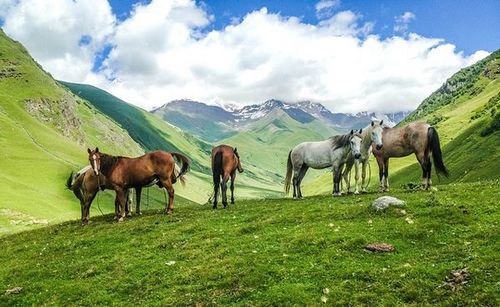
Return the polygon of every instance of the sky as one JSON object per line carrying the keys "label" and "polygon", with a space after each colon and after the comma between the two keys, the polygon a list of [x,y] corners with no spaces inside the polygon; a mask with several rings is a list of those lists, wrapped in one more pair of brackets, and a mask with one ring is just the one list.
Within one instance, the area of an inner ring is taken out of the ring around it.
{"label": "sky", "polygon": [[478,61],[500,47],[500,1],[443,1],[397,1],[299,0],[295,1],[149,0],[0,0],[0,26],[11,37],[21,42],[41,65],[57,79],[95,85],[126,101],[148,110],[176,99],[191,99],[217,105],[231,104],[246,105],[277,99],[292,102],[307,100],[322,103],[333,112],[348,112],[373,111],[386,113],[413,110],[455,72]]}

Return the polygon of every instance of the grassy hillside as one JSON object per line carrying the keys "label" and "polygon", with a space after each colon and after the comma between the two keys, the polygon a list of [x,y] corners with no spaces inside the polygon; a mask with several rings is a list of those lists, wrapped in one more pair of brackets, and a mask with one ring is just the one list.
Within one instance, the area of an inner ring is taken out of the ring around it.
{"label": "grassy hillside", "polygon": [[291,149],[301,142],[323,140],[338,133],[322,124],[321,122],[314,120],[308,123],[300,123],[292,118],[281,110],[276,110],[267,116],[258,120],[245,128],[245,130],[227,139],[218,142],[218,144],[229,144],[237,147],[241,156],[243,165],[248,167],[253,176],[267,182],[268,185],[280,193],[283,191],[283,182],[286,170],[286,165],[288,153]]}
{"label": "grassy hillside", "polygon": [[[64,189],[64,183],[71,170],[77,170],[82,166],[88,164],[86,146],[99,146],[105,151],[115,152],[119,154],[140,154],[142,150],[121,127],[83,100],[73,95],[60,86],[32,59],[22,45],[12,40],[0,30],[0,144],[2,148],[0,164],[0,234],[63,220],[73,219],[79,216],[80,208],[72,193]],[[110,204],[103,207],[106,211],[112,209]]]}
{"label": "grassy hillside", "polygon": [[[500,50],[475,64],[460,71],[451,77],[435,92],[423,101],[421,105],[398,126],[401,126],[413,121],[425,121],[435,126],[439,134],[444,156],[444,161],[451,173],[450,178],[433,179],[434,183],[467,182],[500,178],[500,166],[494,162],[500,160]],[[403,158],[394,158],[390,160],[390,185],[399,186],[412,182],[416,183],[420,182],[421,169],[413,155]],[[303,190],[307,193],[326,193],[331,191],[331,173],[326,174],[314,179]],[[371,183],[371,188],[376,190],[378,183],[378,167],[372,156],[371,167],[372,172]]]}
{"label": "grassy hillside", "polygon": [[[212,211],[209,206],[189,205],[179,207],[174,216],[165,216],[149,210],[146,215],[119,224],[110,222],[111,217],[98,218],[88,227],[82,227],[75,221],[6,237],[0,241],[0,282],[3,290],[22,286],[22,293],[0,296],[0,305],[115,305],[319,305],[323,301],[335,305],[429,305],[467,305],[490,306],[498,305],[500,274],[497,267],[499,243],[496,239],[499,231],[500,210],[496,202],[500,196],[497,181],[439,186],[438,191],[429,193],[396,191],[391,194],[408,202],[404,211],[395,208],[380,214],[367,209],[377,194],[336,198],[325,196],[310,197],[302,201],[282,200],[244,201],[226,210]],[[451,271],[464,268],[468,271],[467,283],[454,288],[444,283]],[[386,242],[394,245],[395,253],[372,253],[364,251],[364,245],[374,242]]]}

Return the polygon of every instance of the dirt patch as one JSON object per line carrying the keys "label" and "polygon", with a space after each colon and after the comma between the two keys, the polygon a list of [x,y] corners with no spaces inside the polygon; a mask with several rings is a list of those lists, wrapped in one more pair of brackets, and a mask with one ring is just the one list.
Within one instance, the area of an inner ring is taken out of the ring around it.
{"label": "dirt patch", "polygon": [[365,250],[373,252],[393,252],[395,249],[393,245],[386,243],[371,243],[365,246]]}
{"label": "dirt patch", "polygon": [[464,268],[462,269],[452,270],[446,278],[445,281],[442,285],[442,287],[450,288],[453,292],[459,289],[463,286],[467,284],[470,278],[470,275],[468,271],[468,268]]}

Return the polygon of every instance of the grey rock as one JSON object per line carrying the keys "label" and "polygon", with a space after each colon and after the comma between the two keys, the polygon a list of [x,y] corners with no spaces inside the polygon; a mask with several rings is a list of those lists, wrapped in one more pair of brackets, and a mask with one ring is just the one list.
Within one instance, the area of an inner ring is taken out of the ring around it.
{"label": "grey rock", "polygon": [[402,207],[405,205],[405,202],[401,200],[391,196],[383,196],[378,198],[373,202],[371,206],[373,210],[379,211],[384,210],[391,206]]}

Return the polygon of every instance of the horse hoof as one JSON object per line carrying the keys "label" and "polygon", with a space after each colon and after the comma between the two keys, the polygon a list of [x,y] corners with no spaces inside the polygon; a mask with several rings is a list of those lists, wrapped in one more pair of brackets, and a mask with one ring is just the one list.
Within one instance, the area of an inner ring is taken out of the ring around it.
{"label": "horse hoof", "polygon": [[338,196],[341,196],[343,194],[340,192],[336,193],[331,194],[335,197]]}
{"label": "horse hoof", "polygon": [[125,220],[124,217],[120,217],[118,220],[118,222],[123,222]]}
{"label": "horse hoof", "polygon": [[359,195],[360,194],[359,191],[355,191],[354,194],[355,195]]}
{"label": "horse hoof", "polygon": [[217,209],[217,206],[213,206],[212,209],[215,209],[213,210]]}
{"label": "horse hoof", "polygon": [[364,189],[360,192],[364,194],[368,193],[369,192],[365,189]]}
{"label": "horse hoof", "polygon": [[132,217],[132,214],[131,213],[127,213],[126,216],[127,217]]}
{"label": "horse hoof", "polygon": [[166,215],[172,215],[173,214],[173,210],[167,210],[166,213]]}
{"label": "horse hoof", "polygon": [[135,215],[142,215],[142,212],[140,211],[135,213],[137,214]]}

